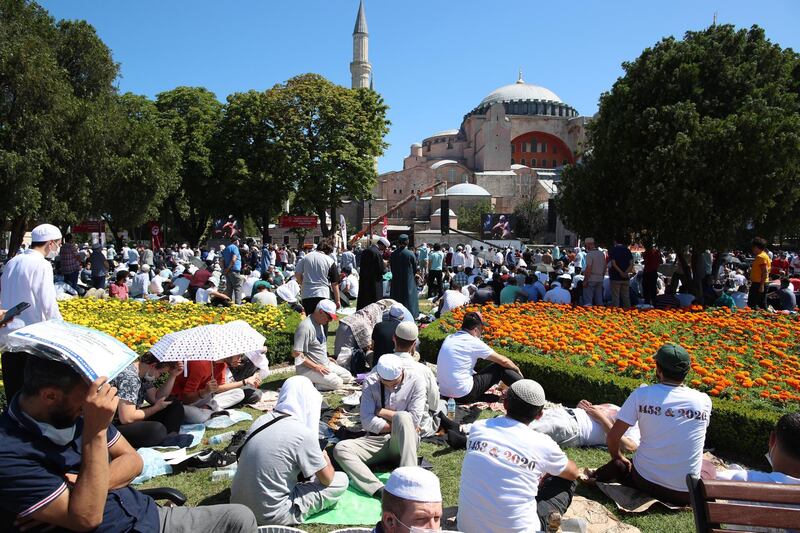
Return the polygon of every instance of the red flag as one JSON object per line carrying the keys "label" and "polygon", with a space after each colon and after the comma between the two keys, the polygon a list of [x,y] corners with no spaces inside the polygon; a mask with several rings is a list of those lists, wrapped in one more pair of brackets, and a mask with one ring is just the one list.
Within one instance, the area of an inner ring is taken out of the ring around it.
{"label": "red flag", "polygon": [[151,243],[153,251],[160,249],[163,244],[163,237],[160,224],[157,222],[151,222],[149,223],[151,235]]}
{"label": "red flag", "polygon": [[388,220],[386,216],[384,216],[382,226],[381,234],[385,239],[388,235]]}

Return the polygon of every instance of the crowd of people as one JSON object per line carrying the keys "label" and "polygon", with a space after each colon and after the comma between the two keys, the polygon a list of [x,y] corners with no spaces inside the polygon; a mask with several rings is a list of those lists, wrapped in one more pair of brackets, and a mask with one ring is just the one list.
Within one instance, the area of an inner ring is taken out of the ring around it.
{"label": "crowd of people", "polygon": [[[767,436],[771,473],[736,467],[721,471],[703,461],[703,448],[713,409],[710,397],[687,384],[692,358],[683,346],[665,343],[655,354],[655,383],[638,387],[619,407],[600,398],[585,399],[573,408],[548,402],[548,392],[536,380],[480,339],[485,325],[480,312],[466,311],[459,329],[442,342],[434,369],[418,360],[419,325],[429,319],[419,309],[419,298],[429,298],[440,315],[468,303],[504,305],[522,301],[664,308],[689,306],[690,262],[647,245],[640,255],[620,240],[605,251],[591,239],[565,254],[557,246],[520,250],[440,245],[411,247],[407,236],[401,235],[394,246],[385,238],[338,253],[326,242],[305,251],[243,243],[235,236],[218,251],[175,247],[168,251],[129,246],[121,256],[96,246],[86,258],[54,225],[35,227],[30,248],[6,264],[0,282],[0,338],[8,330],[58,317],[57,283],[87,292],[101,290],[110,275],[109,298],[161,298],[215,305],[288,303],[303,315],[292,345],[295,374],[283,383],[274,410],[258,418],[234,450],[238,466],[231,487],[230,504],[180,508],[162,507],[129,484],[143,469],[136,447],[187,446],[191,436],[180,434],[181,423],[208,421],[232,408],[258,402],[266,370],[264,349],[213,362],[163,363],[148,352],[108,383],[102,377],[89,384],[68,365],[22,353],[2,353],[2,374],[8,404],[0,419],[0,526],[4,532],[51,526],[74,531],[254,531],[259,524],[295,525],[338,503],[349,486],[383,503],[376,532],[438,531],[444,526],[440,481],[419,458],[420,440],[439,434],[453,447],[464,449],[455,528],[465,533],[537,531],[557,527],[571,503],[578,483],[619,482],[667,503],[688,505],[687,476],[800,485],[800,413],[785,414]],[[800,258],[768,253],[765,242],[755,239],[752,265],[711,254],[702,262],[707,301],[723,301],[728,283],[747,296],[750,308],[770,307],[771,286],[778,279],[778,292],[794,285],[790,276],[800,270]],[[358,418],[363,432],[330,444],[319,434],[323,392],[336,391],[360,383]],[[609,449],[608,463],[598,468],[581,468],[564,453],[565,446],[605,446]],[[454,406],[479,403],[502,404],[504,414],[465,425],[453,420]],[[32,304],[11,321],[4,320],[6,311],[22,301]],[[328,325],[338,320],[334,353],[328,349]],[[385,484],[376,474],[378,465],[392,472]]]}

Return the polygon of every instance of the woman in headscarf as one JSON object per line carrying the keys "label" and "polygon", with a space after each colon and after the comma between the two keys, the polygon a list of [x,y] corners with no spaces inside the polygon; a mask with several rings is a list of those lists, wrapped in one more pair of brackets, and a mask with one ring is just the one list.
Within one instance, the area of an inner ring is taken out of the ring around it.
{"label": "woman in headscarf", "polygon": [[[320,449],[318,437],[322,397],[309,379],[303,376],[293,376],[287,380],[281,388],[277,404],[273,412],[264,415],[256,420],[239,451],[238,467],[231,489],[231,503],[245,504],[254,512],[259,525],[293,525],[302,523],[306,518],[334,505],[348,488],[348,477],[342,472],[335,472],[327,453]],[[304,479],[315,478],[310,481],[297,483],[299,473]]]}

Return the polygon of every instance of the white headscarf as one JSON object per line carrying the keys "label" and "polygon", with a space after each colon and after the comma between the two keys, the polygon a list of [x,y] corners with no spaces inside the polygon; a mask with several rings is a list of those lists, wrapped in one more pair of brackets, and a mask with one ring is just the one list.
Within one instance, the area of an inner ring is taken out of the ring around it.
{"label": "white headscarf", "polygon": [[286,380],[280,391],[278,401],[274,410],[290,415],[316,433],[319,429],[322,396],[314,387],[311,381],[306,376],[293,376]]}

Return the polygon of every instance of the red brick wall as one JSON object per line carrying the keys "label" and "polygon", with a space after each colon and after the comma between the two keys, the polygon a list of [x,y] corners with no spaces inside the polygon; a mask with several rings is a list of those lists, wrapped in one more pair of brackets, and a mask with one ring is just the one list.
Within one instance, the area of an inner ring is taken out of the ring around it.
{"label": "red brick wall", "polygon": [[[553,159],[557,162],[557,166],[562,166],[565,161],[570,164],[574,164],[574,155],[565,143],[559,138],[551,134],[540,132],[529,132],[512,139],[513,150],[512,155],[514,163],[521,164],[524,158],[524,165],[540,168],[553,168]],[[531,163],[535,158],[536,164]]]}

